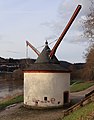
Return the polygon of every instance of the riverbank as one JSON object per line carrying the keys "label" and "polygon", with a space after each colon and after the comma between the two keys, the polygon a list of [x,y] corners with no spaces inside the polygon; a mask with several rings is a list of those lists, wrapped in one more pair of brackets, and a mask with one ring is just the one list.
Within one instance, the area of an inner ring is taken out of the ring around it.
{"label": "riverbank", "polygon": [[17,93],[12,96],[8,96],[2,100],[0,102],[0,110],[2,110],[6,108],[8,105],[8,108],[11,104],[11,107],[14,103],[15,104],[23,102],[23,94],[21,93]]}

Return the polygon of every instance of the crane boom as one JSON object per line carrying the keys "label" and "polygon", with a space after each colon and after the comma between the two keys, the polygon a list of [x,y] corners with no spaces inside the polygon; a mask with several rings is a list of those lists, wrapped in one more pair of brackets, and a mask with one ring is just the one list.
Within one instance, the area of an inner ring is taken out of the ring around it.
{"label": "crane boom", "polygon": [[30,42],[26,41],[26,46],[30,46],[28,47],[32,48],[32,49],[39,57],[40,53],[33,45],[32,46]]}
{"label": "crane boom", "polygon": [[51,59],[53,57],[55,53],[57,48],[64,37],[68,30],[72,24],[74,20],[79,12],[81,8],[81,5],[78,5],[72,16],[69,21],[67,25],[62,33],[58,39],[55,45],[51,51],[49,55]]}

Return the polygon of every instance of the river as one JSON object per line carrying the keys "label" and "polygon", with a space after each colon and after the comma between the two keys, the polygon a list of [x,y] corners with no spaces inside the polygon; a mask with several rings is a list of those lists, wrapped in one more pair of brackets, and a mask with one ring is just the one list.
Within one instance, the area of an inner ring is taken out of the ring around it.
{"label": "river", "polygon": [[11,79],[13,80],[0,79],[0,100],[1,100],[9,96],[12,96],[18,93],[19,95],[19,93],[23,93],[23,80],[15,80]]}

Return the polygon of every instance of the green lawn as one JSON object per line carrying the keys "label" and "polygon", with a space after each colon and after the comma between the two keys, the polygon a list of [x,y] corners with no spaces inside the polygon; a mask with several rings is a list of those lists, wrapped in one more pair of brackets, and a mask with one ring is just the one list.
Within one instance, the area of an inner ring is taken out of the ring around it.
{"label": "green lawn", "polygon": [[10,105],[17,103],[23,102],[23,95],[18,95],[20,96],[16,96],[16,97],[6,101],[0,103],[0,110],[1,110]]}
{"label": "green lawn", "polygon": [[77,92],[82,91],[92,86],[93,84],[94,86],[94,82],[76,82],[72,84],[70,90],[72,92]]}
{"label": "green lawn", "polygon": [[89,104],[88,104],[85,106],[75,111],[69,115],[63,118],[62,120],[89,120],[87,118],[94,110],[94,102],[93,102]]}

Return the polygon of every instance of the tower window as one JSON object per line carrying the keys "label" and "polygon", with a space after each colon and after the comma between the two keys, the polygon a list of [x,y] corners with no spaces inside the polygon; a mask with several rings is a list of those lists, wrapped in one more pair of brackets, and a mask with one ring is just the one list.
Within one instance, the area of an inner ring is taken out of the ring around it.
{"label": "tower window", "polygon": [[44,97],[44,100],[47,101],[47,97]]}

